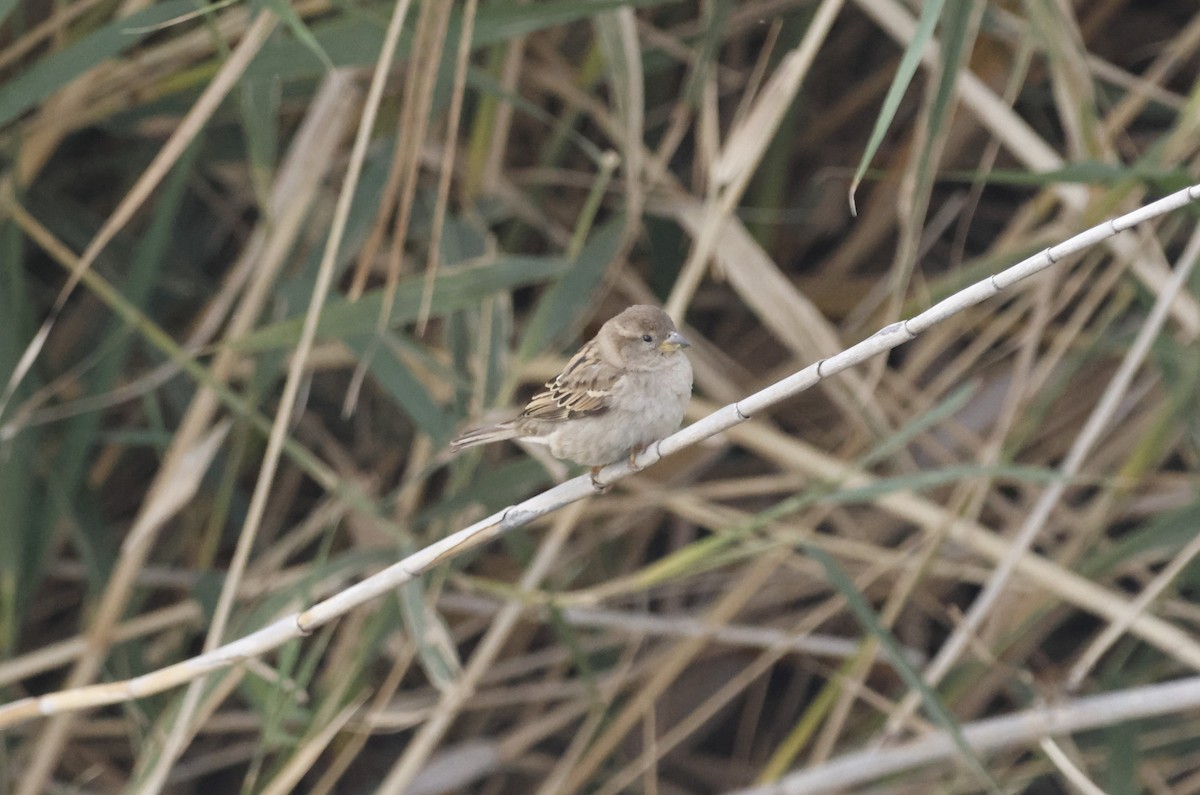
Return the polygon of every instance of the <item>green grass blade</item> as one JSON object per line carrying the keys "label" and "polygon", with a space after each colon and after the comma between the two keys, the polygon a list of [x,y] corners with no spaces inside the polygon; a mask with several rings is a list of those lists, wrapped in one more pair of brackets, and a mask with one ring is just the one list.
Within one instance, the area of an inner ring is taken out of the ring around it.
{"label": "green grass blade", "polygon": [[169,0],[121,19],[116,20],[92,32],[71,46],[39,60],[0,86],[0,127],[12,121],[91,68],[138,43],[152,32],[149,28],[195,10],[192,0]]}
{"label": "green grass blade", "polygon": [[323,64],[326,70],[335,69],[334,65],[316,37],[287,0],[264,0],[266,6],[270,8],[288,27],[299,42]]}
{"label": "green grass blade", "polygon": [[916,173],[923,175],[923,181],[931,184],[935,173],[929,167],[933,146],[954,104],[955,85],[962,62],[972,49],[977,26],[972,25],[972,18],[976,12],[977,0],[951,3],[942,18],[941,35],[941,62],[936,93],[929,114],[928,126],[931,133],[925,135]]}
{"label": "green grass blade", "polygon": [[[551,27],[585,20],[601,12],[627,6],[648,8],[666,4],[669,0],[594,0],[588,4],[567,0],[525,4],[483,4],[479,9],[473,29],[472,46],[476,48],[505,43],[514,38]],[[366,66],[375,62],[381,50],[384,26],[375,18],[361,15],[342,17],[327,23],[311,26],[312,34],[333,66]],[[305,44],[292,39],[276,38],[267,44],[246,72],[250,75],[269,74],[284,80],[315,77],[327,67]],[[397,61],[408,56],[412,35],[402,35],[396,51]],[[455,41],[460,33],[461,17],[456,13],[449,26],[446,40]]]}
{"label": "green grass blade", "polygon": [[909,688],[919,693],[927,714],[937,723],[947,730],[959,749],[963,759],[983,784],[993,793],[1000,793],[1000,788],[988,773],[982,761],[967,742],[957,721],[942,702],[941,698],[927,686],[918,672],[912,667],[894,636],[879,621],[874,611],[853,582],[830,555],[820,548],[810,544],[802,544],[805,553],[817,560],[826,572],[830,581],[846,600],[853,613],[865,630],[879,642],[893,667]]}
{"label": "green grass blade", "polygon": [[518,354],[519,359],[526,360],[549,347],[553,341],[562,337],[569,330],[578,326],[593,298],[594,291],[598,288],[619,246],[624,224],[623,218],[617,218],[606,224],[595,233],[565,273],[544,295],[526,329]]}
{"label": "green grass blade", "polygon": [[[431,315],[435,317],[476,305],[490,295],[550,280],[568,270],[572,263],[562,258],[511,256],[480,265],[440,269],[431,304]],[[318,337],[342,339],[374,331],[378,314],[382,309],[383,292],[382,288],[364,294],[357,302],[341,297],[331,300],[323,311],[318,328]],[[251,352],[290,347],[297,337],[303,322],[302,314],[286,320],[266,325],[234,342],[234,347],[240,351]],[[420,307],[424,276],[406,279],[397,288],[389,327],[415,322]]]}
{"label": "green grass blade", "polygon": [[443,412],[426,388],[398,355],[401,345],[394,334],[388,334],[382,346],[372,346],[373,334],[344,339],[343,342],[361,358],[366,355],[368,349],[375,347],[369,370],[376,383],[391,395],[412,421],[414,427],[440,443],[446,441],[454,430],[454,421]]}
{"label": "green grass blade", "polygon": [[849,192],[851,211],[856,213],[854,197],[858,186],[892,122],[902,99],[920,63],[925,46],[932,38],[945,0],[930,0],[923,4],[916,31],[905,52],[876,121],[867,145],[853,178]]}

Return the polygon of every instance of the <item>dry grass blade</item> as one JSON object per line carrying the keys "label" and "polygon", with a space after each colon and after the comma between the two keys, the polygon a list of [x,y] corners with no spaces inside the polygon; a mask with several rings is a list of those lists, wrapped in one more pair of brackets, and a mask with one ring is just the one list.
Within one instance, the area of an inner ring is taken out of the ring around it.
{"label": "dry grass blade", "polygon": [[12,371],[0,401],[0,416],[41,351],[58,317],[86,270],[91,267],[99,255],[163,179],[233,87],[276,25],[278,19],[269,11],[263,11],[248,29],[232,55],[169,140],[80,256],[71,277],[60,292],[50,313]]}
{"label": "dry grass blade", "polygon": [[[299,341],[262,463],[258,482],[230,569],[224,582],[205,640],[205,649],[210,651],[221,644],[238,590],[256,540],[298,393],[305,364],[315,333],[315,325],[332,279],[332,254],[337,248],[336,234],[328,249],[323,269],[315,288],[304,331]],[[354,97],[351,74],[335,71],[326,82],[309,122],[310,129],[323,129],[328,133],[322,138],[299,137],[298,144],[312,143],[313,147],[299,151],[296,160],[304,162],[312,155],[328,155],[332,144],[339,140]],[[162,786],[189,733],[193,716],[203,694],[203,681],[198,679],[189,688],[156,763],[144,779],[142,792],[155,792]],[[240,316],[249,326],[266,297],[272,277],[277,273],[276,268],[262,268],[248,290]],[[355,176],[352,169],[344,189],[348,194],[353,192]],[[288,203],[289,208],[304,210],[306,203],[293,201]],[[284,249],[275,249],[280,253],[268,261],[279,263]],[[231,365],[233,352],[226,350],[225,362]],[[284,227],[294,233],[297,226]],[[324,168],[312,169],[319,175]]]}
{"label": "dry grass blade", "polygon": [[738,128],[734,131],[711,168],[711,184],[702,233],[696,239],[666,304],[667,311],[675,317],[682,317],[684,308],[690,303],[712,256],[718,232],[742,197],[760,159],[801,84],[842,6],[842,0],[823,0],[800,46],[787,53]]}
{"label": "dry grass blade", "polygon": [[[517,623],[521,610],[519,602],[515,599],[501,610],[493,620],[458,681],[443,694],[430,719],[421,727],[401,757],[392,768],[378,791],[383,794],[406,792],[464,705],[474,694],[480,680],[491,668]],[[559,518],[551,532],[540,546],[537,554],[524,574],[518,588],[526,591],[538,587],[556,563],[559,555],[580,514],[577,503],[576,510],[566,510]]]}
{"label": "dry grass blade", "polygon": [[[376,335],[357,369],[343,406],[344,413],[350,414],[357,403],[360,386],[375,355],[378,344],[390,321],[404,258],[404,241],[408,233],[417,190],[417,180],[427,127],[432,116],[433,94],[439,72],[452,3],[433,3],[421,5],[414,37],[414,56],[408,62],[403,109],[400,119],[401,132],[396,135],[395,158],[387,192],[388,200],[381,208],[376,234],[381,234],[391,208],[393,193],[398,193],[396,214],[392,224],[392,240],[388,252],[384,298],[377,318]],[[369,268],[374,265],[368,259],[374,248],[368,246],[360,260],[352,292],[356,297],[361,293]],[[407,1],[397,5],[393,20],[406,8]],[[391,62],[380,57],[379,69]],[[437,257],[437,250],[431,250],[431,257]],[[391,54],[390,46],[383,54]]]}
{"label": "dry grass blade", "polygon": [[433,290],[438,269],[450,189],[450,184],[457,147],[460,120],[464,100],[466,73],[470,54],[473,25],[477,9],[477,0],[467,0],[464,9],[462,30],[460,34],[455,65],[453,94],[446,126],[446,138],[438,182],[436,202],[433,214],[433,228],[430,235],[429,256],[427,260],[424,286],[417,324],[417,334],[422,336],[428,323]]}
{"label": "dry grass blade", "polygon": [[[228,423],[221,423],[199,438],[193,447],[175,450],[176,454],[160,472],[149,499],[142,506],[138,519],[122,547],[121,567],[116,570],[97,612],[89,626],[86,651],[76,662],[67,681],[77,687],[95,677],[101,666],[104,655],[134,582],[137,573],[162,525],[191,500],[229,429]],[[31,794],[41,789],[38,783],[48,777],[63,744],[67,742],[72,727],[69,713],[64,713],[50,722],[39,738],[38,752],[21,786]]]}

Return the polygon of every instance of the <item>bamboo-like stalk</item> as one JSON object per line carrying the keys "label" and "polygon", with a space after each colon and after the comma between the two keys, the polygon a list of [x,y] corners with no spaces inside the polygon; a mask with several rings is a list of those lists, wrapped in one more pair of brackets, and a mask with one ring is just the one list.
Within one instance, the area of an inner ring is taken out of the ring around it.
{"label": "bamboo-like stalk", "polygon": [[[298,613],[290,614],[249,635],[201,655],[132,679],[78,688],[19,700],[0,706],[0,730],[38,716],[58,715],[161,692],[274,649],[291,639],[306,635],[328,622],[422,574],[438,564],[568,504],[596,493],[591,478],[582,475],[498,512],[416,552],[372,576]],[[817,384],[824,379],[911,340],[924,331],[1072,255],[1147,220],[1175,211],[1200,198],[1200,184],[1185,188],[1134,211],[1102,223],[1038,253],[947,298],[910,319],[893,323],[840,353],[814,363],[768,387],[720,409],[649,448],[633,462],[623,461],[604,468],[597,479],[602,484],[611,484],[674,453],[750,419],[754,415]]]}

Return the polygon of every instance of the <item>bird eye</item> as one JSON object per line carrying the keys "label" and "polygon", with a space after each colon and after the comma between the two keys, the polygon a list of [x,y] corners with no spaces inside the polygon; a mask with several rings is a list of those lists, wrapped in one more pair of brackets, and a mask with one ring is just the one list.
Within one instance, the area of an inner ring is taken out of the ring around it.
{"label": "bird eye", "polygon": [[652,336],[648,334],[646,334],[642,336],[642,340],[647,343],[651,343],[653,340]]}

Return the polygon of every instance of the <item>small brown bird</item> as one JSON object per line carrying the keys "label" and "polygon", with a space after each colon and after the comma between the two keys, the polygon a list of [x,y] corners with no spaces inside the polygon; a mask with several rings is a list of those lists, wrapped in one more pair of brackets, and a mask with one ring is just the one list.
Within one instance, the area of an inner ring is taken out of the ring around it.
{"label": "small brown bird", "polygon": [[635,454],[679,428],[691,395],[693,375],[689,359],[681,350],[689,345],[664,310],[648,305],[634,305],[607,321],[595,336],[570,359],[563,371],[532,397],[518,417],[511,421],[469,430],[450,442],[452,451],[511,438],[546,445],[554,457],[591,467],[593,480],[601,467]]}

